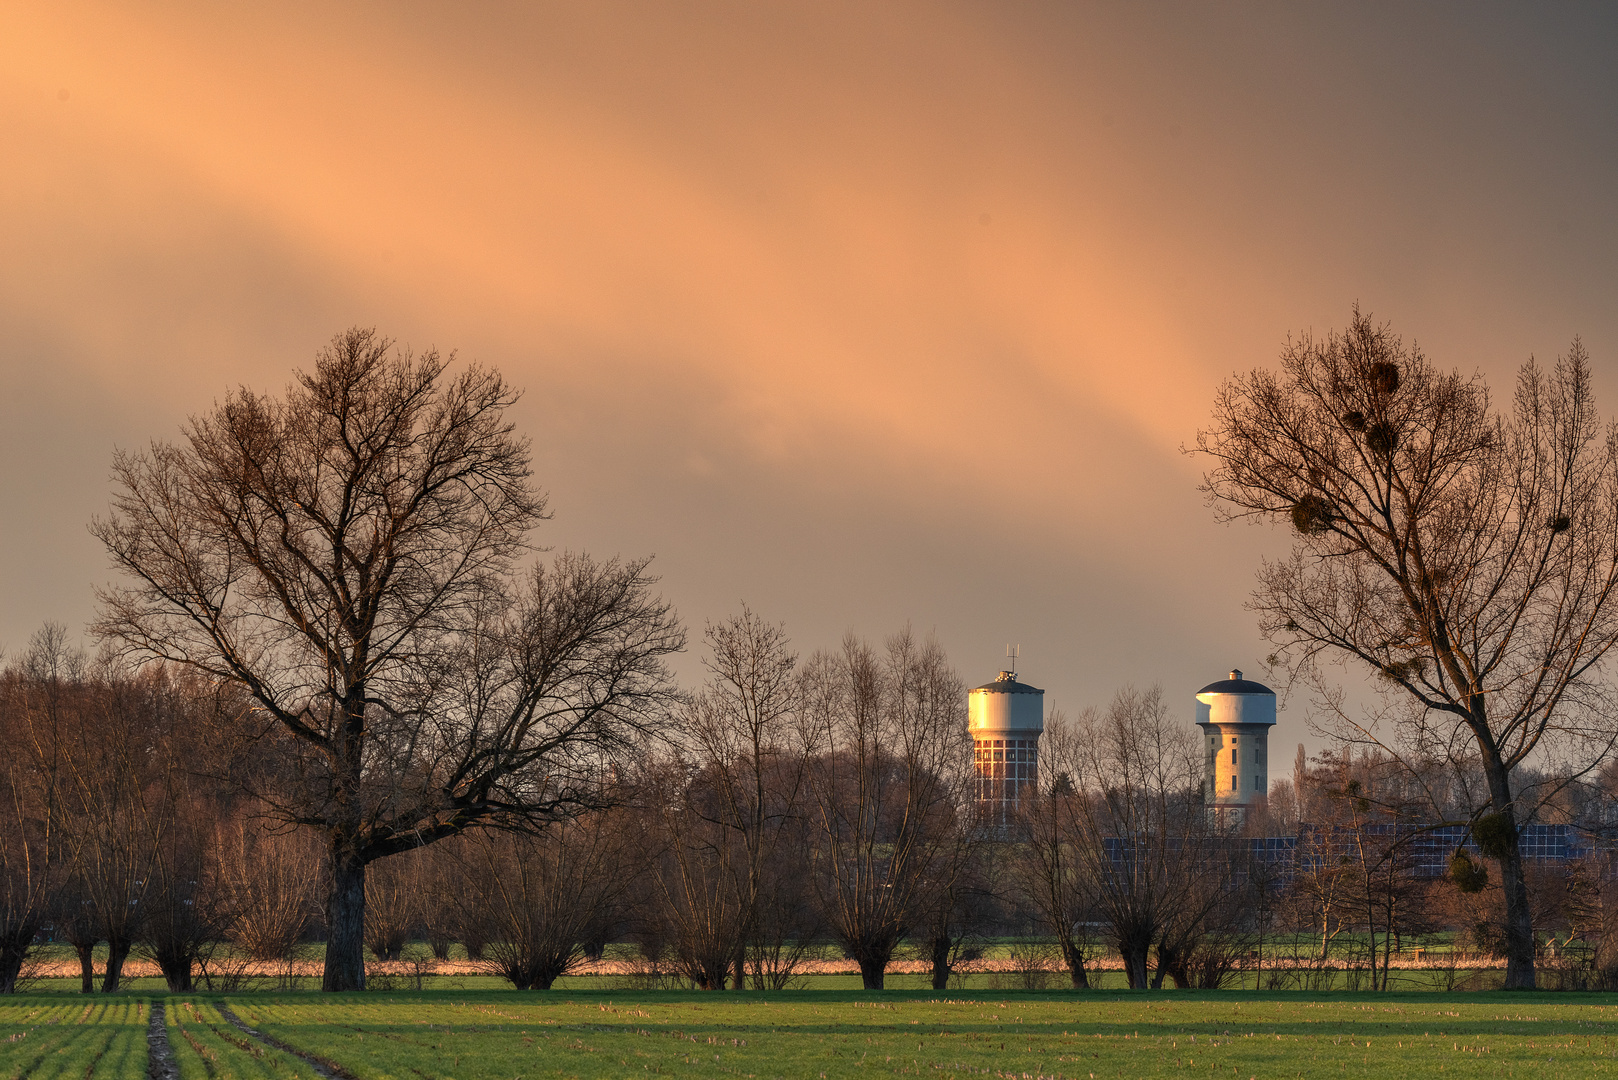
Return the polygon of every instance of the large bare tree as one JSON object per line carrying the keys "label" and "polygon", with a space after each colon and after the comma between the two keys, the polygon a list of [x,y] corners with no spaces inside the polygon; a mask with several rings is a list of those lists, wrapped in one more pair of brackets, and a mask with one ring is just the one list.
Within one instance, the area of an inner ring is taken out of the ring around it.
{"label": "large bare tree", "polygon": [[1263,564],[1252,604],[1277,651],[1274,663],[1295,679],[1319,681],[1319,660],[1347,660],[1377,674],[1402,706],[1381,726],[1336,710],[1349,738],[1381,742],[1405,756],[1475,756],[1486,782],[1486,796],[1472,809],[1474,833],[1486,854],[1498,860],[1507,904],[1507,987],[1531,987],[1535,981],[1533,927],[1517,832],[1533,812],[1517,779],[1535,754],[1555,754],[1574,764],[1563,775],[1575,778],[1610,751],[1615,736],[1600,668],[1618,636],[1618,435],[1597,420],[1588,358],[1579,342],[1548,371],[1531,360],[1521,368],[1510,411],[1497,410],[1481,377],[1443,371],[1356,308],[1348,331],[1289,341],[1278,370],[1257,369],[1227,381],[1218,391],[1211,426],[1198,434],[1196,449],[1213,460],[1203,484],[1222,518],[1259,517],[1288,523],[1297,535],[1290,556]]}
{"label": "large bare tree", "polygon": [[241,389],[184,427],[182,440],[116,454],[112,512],[92,527],[130,583],[103,591],[98,631],[136,658],[163,658],[246,688],[274,763],[254,793],[282,819],[321,831],[330,862],[324,989],[362,988],[365,865],[476,825],[513,825],[572,812],[599,799],[602,759],[667,691],[663,657],[684,643],[670,608],[651,593],[646,564],[564,557],[517,585],[513,576],[531,528],[545,516],[545,499],[530,483],[529,450],[505,416],[516,395],[495,373],[472,366],[450,378],[445,357],[402,353],[369,329],[341,333],[280,398]]}

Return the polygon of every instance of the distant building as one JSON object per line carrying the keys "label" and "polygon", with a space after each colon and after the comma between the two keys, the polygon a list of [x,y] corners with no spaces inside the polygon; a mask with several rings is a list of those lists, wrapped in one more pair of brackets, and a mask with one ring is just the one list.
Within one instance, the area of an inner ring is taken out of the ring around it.
{"label": "distant building", "polygon": [[1212,683],[1196,693],[1196,722],[1202,728],[1205,757],[1204,801],[1218,824],[1233,827],[1243,824],[1250,812],[1266,799],[1268,779],[1267,735],[1276,722],[1276,694],[1266,686],[1243,678],[1241,670],[1232,670],[1227,679]]}
{"label": "distant building", "polygon": [[968,693],[968,723],[973,742],[974,766],[977,800],[990,827],[1005,828],[1014,822],[1025,798],[1038,792],[1038,742],[1043,730],[1043,690],[1017,681],[1014,671],[1001,671],[995,681],[972,689]]}

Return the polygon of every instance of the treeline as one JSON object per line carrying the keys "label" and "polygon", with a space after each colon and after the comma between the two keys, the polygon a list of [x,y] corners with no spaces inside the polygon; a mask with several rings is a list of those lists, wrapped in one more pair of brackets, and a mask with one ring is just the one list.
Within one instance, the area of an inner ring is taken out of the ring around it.
{"label": "treeline", "polygon": [[[1465,776],[1419,774],[1380,754],[1326,754],[1275,785],[1270,806],[1234,833],[1210,819],[1202,799],[1203,752],[1192,725],[1156,691],[1122,690],[1106,708],[1051,719],[1041,743],[1042,774],[1012,827],[992,827],[977,813],[965,687],[937,644],[901,630],[879,646],[851,637],[838,649],[799,658],[780,628],[746,611],[706,631],[707,682],[671,702],[643,742],[596,762],[594,789],[569,810],[514,828],[477,828],[373,862],[365,881],[365,946],[378,959],[398,959],[407,940],[422,939],[443,959],[453,943],[519,988],[540,988],[620,942],[648,975],[705,989],[785,987],[828,948],[858,963],[866,988],[880,988],[895,957],[922,959],[939,989],[997,938],[1041,939],[1073,988],[1090,986],[1102,956],[1121,958],[1130,986],[1220,987],[1267,952],[1277,986],[1346,964],[1386,988],[1393,959],[1406,944],[1441,930],[1480,955],[1504,949],[1498,876],[1461,853],[1445,878],[1422,877],[1410,856],[1410,839],[1435,818],[1431,792],[1455,789],[1453,814],[1464,814]],[[156,663],[137,669],[70,649],[60,628],[46,628],[0,676],[0,795],[0,986],[10,992],[41,940],[65,941],[78,954],[84,991],[95,988],[92,949],[107,945],[100,989],[117,990],[129,955],[154,961],[174,991],[227,970],[227,960],[288,961],[323,932],[329,868],[319,834],[280,810],[300,785],[316,783],[238,687]],[[1536,925],[1596,944],[1591,971],[1611,970],[1612,876],[1589,864],[1535,868]],[[1590,815],[1611,801],[1547,782],[1546,815]],[[1254,838],[1296,833],[1300,821],[1314,825],[1297,848],[1279,854]]]}
{"label": "treeline", "polygon": [[[964,687],[935,643],[898,632],[878,648],[854,638],[799,665],[781,631],[748,613],[709,630],[711,681],[690,694],[674,694],[640,742],[616,746],[573,774],[566,803],[500,826],[483,821],[373,861],[365,880],[364,943],[378,959],[396,959],[406,939],[421,933],[442,956],[453,939],[519,987],[543,987],[612,940],[633,940],[645,955],[697,986],[781,985],[815,944],[834,939],[878,988],[894,951],[923,925],[956,938],[972,848]],[[100,989],[115,991],[132,952],[157,962],[172,990],[186,990],[222,950],[263,960],[283,959],[330,923],[314,898],[330,894],[331,863],[318,828],[298,819],[296,807],[326,801],[325,775],[288,748],[289,738],[238,686],[157,662],[131,670],[110,654],[86,658],[53,626],[0,675],[0,780],[5,798],[0,849],[0,988],[13,991],[32,949],[47,936],[75,947],[86,991],[93,989],[92,950],[103,941],[109,949]],[[424,757],[378,745],[365,778],[372,792],[390,781],[385,771]],[[414,798],[431,782],[399,782],[395,798]],[[533,804],[524,791],[493,796]]]}

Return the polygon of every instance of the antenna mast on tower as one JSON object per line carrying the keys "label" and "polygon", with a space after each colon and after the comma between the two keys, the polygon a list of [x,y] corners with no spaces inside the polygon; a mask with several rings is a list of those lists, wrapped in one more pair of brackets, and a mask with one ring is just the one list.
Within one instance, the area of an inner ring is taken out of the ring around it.
{"label": "antenna mast on tower", "polygon": [[1008,668],[1011,674],[1015,677],[1017,661],[1020,657],[1020,644],[1013,645],[1009,643],[1006,647],[1006,656],[1008,660]]}

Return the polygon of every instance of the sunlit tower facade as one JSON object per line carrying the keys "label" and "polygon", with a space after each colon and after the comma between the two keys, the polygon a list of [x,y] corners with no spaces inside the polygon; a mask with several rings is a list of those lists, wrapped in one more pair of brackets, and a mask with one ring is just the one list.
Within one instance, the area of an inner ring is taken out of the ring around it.
{"label": "sunlit tower facade", "polygon": [[1018,681],[1014,670],[1001,671],[995,681],[968,691],[968,722],[973,744],[975,780],[978,804],[986,825],[1003,829],[1013,824],[1024,801],[1038,792],[1038,742],[1043,730],[1043,690]]}
{"label": "sunlit tower facade", "polygon": [[1197,724],[1202,728],[1205,757],[1204,801],[1215,823],[1230,827],[1240,826],[1268,794],[1268,730],[1276,724],[1276,694],[1266,686],[1243,678],[1241,670],[1232,670],[1228,678],[1208,685],[1196,693]]}

